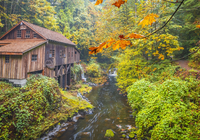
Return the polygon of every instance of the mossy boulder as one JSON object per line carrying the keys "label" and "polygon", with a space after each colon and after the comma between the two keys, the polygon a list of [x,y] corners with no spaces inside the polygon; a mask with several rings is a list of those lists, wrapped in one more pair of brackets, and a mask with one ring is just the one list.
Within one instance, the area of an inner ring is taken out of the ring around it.
{"label": "mossy boulder", "polygon": [[125,138],[126,136],[126,134],[122,134],[122,137]]}
{"label": "mossy boulder", "polygon": [[114,137],[114,133],[111,129],[107,129],[106,132],[105,137]]}

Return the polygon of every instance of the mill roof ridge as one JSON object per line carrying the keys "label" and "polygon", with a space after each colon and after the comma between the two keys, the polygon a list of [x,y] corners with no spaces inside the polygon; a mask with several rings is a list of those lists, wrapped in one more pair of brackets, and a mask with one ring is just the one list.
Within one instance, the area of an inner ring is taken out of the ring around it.
{"label": "mill roof ridge", "polygon": [[63,35],[62,34],[55,31],[50,30],[46,28],[42,27],[39,26],[25,21],[20,21],[32,29],[36,32],[39,33],[43,38],[44,36],[44,39],[50,40],[63,43],[66,44],[67,44],[75,46],[77,45],[68,39]]}

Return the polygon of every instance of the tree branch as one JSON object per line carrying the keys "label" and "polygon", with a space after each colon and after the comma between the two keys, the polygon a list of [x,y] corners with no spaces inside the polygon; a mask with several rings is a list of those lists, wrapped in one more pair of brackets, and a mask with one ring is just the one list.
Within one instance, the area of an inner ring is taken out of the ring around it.
{"label": "tree branch", "polygon": [[162,0],[170,3],[182,3],[180,2],[176,1],[178,2],[173,2],[165,0]]}
{"label": "tree branch", "polygon": [[182,1],[176,9],[174,13],[172,15],[164,25],[153,32],[146,36],[139,38],[137,39],[147,38],[152,35],[156,33],[160,30],[164,28],[170,21],[176,13],[182,4],[183,4],[184,0],[182,0]]}

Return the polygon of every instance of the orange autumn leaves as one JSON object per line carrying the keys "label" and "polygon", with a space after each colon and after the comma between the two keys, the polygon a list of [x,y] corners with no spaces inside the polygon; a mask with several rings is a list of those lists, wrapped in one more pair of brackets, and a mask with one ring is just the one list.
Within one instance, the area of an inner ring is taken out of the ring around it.
{"label": "orange autumn leaves", "polygon": [[[119,8],[120,8],[120,6],[126,2],[128,1],[126,0],[117,0],[116,2],[111,5],[113,5]],[[97,0],[95,4],[96,5],[98,5],[102,3],[104,1],[102,0]]]}
{"label": "orange autumn leaves", "polygon": [[[124,49],[128,46],[131,45],[131,41],[126,39],[141,39],[146,37],[144,36],[139,34],[133,33],[127,35],[126,36],[122,35],[119,35],[120,40],[116,40],[110,39],[112,40],[108,40],[104,42],[100,45],[97,47],[90,47],[89,50],[90,50],[89,54],[95,54],[99,52],[102,52],[103,48],[107,48],[113,45],[113,50],[119,49],[119,48]],[[158,18],[158,15],[152,13],[152,14],[147,15],[143,20],[142,19],[138,25],[141,25],[142,27],[143,29],[143,27],[149,25],[153,25],[151,24],[157,20],[154,18]]]}
{"label": "orange autumn leaves", "polygon": [[138,25],[142,25],[142,29],[144,26],[151,25],[152,25],[152,23],[156,22],[156,19],[154,19],[160,17],[156,14],[152,13],[148,15],[141,21],[140,22]]}
{"label": "orange autumn leaves", "polygon": [[106,41],[102,43],[97,47],[91,47],[88,49],[92,50],[88,53],[91,54],[95,54],[99,52],[103,52],[101,51],[105,48],[108,48],[112,46],[113,50],[120,49],[118,48],[124,49],[128,46],[131,45],[131,41],[129,40],[125,40],[130,38],[133,39],[143,38],[146,37],[135,33],[131,33],[131,34],[126,35],[128,36],[120,35],[119,36],[119,40],[115,40],[111,38],[111,39]]}
{"label": "orange autumn leaves", "polygon": [[[90,47],[89,50],[90,50],[89,54],[95,54],[99,52],[102,52],[103,49],[106,48],[104,49],[111,47],[112,45],[113,50],[119,49],[119,48],[124,49],[128,46],[131,45],[131,41],[127,39],[141,39],[146,37],[144,36],[139,34],[133,33],[130,34],[126,35],[127,36],[121,35],[119,35],[119,39],[117,40],[115,40],[111,38],[111,39],[106,41],[102,43],[97,47]],[[157,19],[158,17],[159,16],[153,13],[152,13],[148,15],[142,20],[140,22],[138,25],[141,25],[143,29],[145,27],[143,26],[151,25],[156,21],[156,17]],[[111,5],[113,5],[119,8],[120,8],[120,6],[126,2],[128,1],[126,0],[116,0],[116,2]],[[103,0],[97,0],[95,5],[99,5],[99,4],[103,3]]]}

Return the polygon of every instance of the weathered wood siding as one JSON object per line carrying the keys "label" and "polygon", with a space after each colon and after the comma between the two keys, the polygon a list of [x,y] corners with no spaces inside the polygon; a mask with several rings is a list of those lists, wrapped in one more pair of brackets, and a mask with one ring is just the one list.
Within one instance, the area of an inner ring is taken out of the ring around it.
{"label": "weathered wood siding", "polygon": [[[37,71],[43,70],[45,66],[45,45],[41,45],[43,46],[40,46],[24,54],[22,58],[23,63],[22,70],[23,76],[21,77],[26,78],[27,78],[27,73]],[[32,55],[37,55],[37,61],[32,61]]]}
{"label": "weathered wood siding", "polygon": [[27,39],[25,38],[26,32],[26,30],[30,30],[30,38],[26,38],[29,39],[42,39],[42,37],[41,36],[37,34],[37,36],[38,37],[34,38],[34,31],[28,27],[26,26],[28,28],[21,30],[21,38],[17,38],[17,30],[20,30],[20,25],[18,26],[9,33],[2,38],[3,39]]}
{"label": "weathered wood siding", "polygon": [[[54,66],[63,65],[63,64],[67,64],[67,47],[57,44],[48,43],[47,45],[46,43],[45,55],[46,53],[45,58],[45,63],[47,60],[51,60],[53,62]],[[51,50],[54,50],[54,57],[50,57],[50,55],[49,55]],[[62,57],[60,54],[61,51],[65,52],[64,53],[64,54]]]}
{"label": "weathered wood siding", "polygon": [[68,56],[68,64],[76,62],[75,61],[75,57],[74,59],[75,55],[75,48],[73,47],[67,47],[67,53],[68,51],[67,55],[68,54],[67,58]]}
{"label": "weathered wood siding", "polygon": [[[60,65],[67,64],[67,57],[66,52],[67,54],[67,48],[64,46],[60,45],[56,45],[56,66]],[[63,51],[64,52],[64,56],[60,56],[60,51]]]}
{"label": "weathered wood siding", "polygon": [[80,62],[80,54],[75,48],[74,53],[74,61],[76,62]]}
{"label": "weathered wood siding", "polygon": [[13,79],[23,79],[22,74],[22,56],[9,56],[9,63],[5,63],[5,55],[1,55],[0,58],[0,78]]}
{"label": "weathered wood siding", "polygon": [[55,71],[51,69],[47,68],[45,68],[44,71],[44,75],[52,78],[55,77]]}

